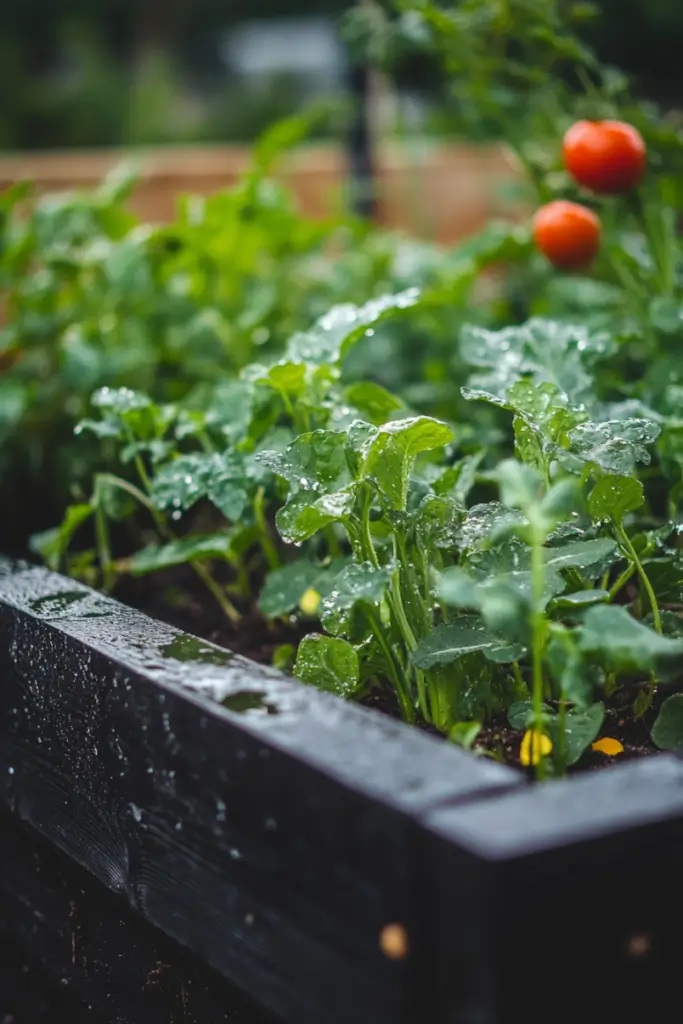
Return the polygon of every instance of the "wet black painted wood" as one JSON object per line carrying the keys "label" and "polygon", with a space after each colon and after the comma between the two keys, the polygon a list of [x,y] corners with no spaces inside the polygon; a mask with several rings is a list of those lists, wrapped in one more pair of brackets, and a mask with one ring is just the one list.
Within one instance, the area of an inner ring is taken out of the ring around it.
{"label": "wet black painted wood", "polygon": [[[419,817],[442,805],[456,805],[522,785],[519,777],[367,710],[344,703],[141,615],[70,581],[40,569],[5,563],[0,571],[0,795],[14,812],[153,923],[280,1017],[301,1024],[399,1024],[430,1019],[433,988],[421,967],[419,934],[429,927],[430,910],[423,902],[418,870]],[[379,947],[380,930],[389,922],[400,922],[408,930],[414,953],[398,963],[387,959]]]}
{"label": "wet black painted wood", "polygon": [[[244,990],[280,1019],[300,1024],[511,1024],[524,1020],[576,1021],[665,1019],[668,1001],[676,1006],[683,914],[683,762],[666,755],[539,787],[527,785],[522,777],[359,707],[351,706],[177,631],[44,570],[6,563],[0,567],[0,797],[13,813],[109,888],[116,902],[191,950],[197,960]],[[401,962],[389,961],[380,950],[379,934],[389,921],[405,926],[411,951]]]}
{"label": "wet black painted wood", "polygon": [[438,809],[426,815],[423,872],[427,899],[436,909],[429,951],[439,1009],[433,1024],[467,1024],[481,1021],[508,1024],[546,1019],[556,1024],[612,1020],[637,1023],[670,1019],[680,1004],[680,975],[683,950],[683,762],[674,756],[661,755],[542,786],[530,787],[473,805]]}
{"label": "wet black painted wood", "polygon": [[0,811],[0,916],[0,1022],[12,1018],[12,1024],[54,1024],[60,1018],[72,1024],[171,1024],[272,1024],[273,1018],[258,1008],[237,989],[192,954],[144,921],[101,883],[31,828],[5,810]]}

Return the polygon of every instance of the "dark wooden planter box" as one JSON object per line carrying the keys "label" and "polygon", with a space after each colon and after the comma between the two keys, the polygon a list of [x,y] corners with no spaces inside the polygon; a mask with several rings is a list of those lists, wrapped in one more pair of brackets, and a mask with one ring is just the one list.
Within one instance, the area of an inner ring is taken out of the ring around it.
{"label": "dark wooden planter box", "polygon": [[[296,1024],[518,1024],[525,1021],[663,1020],[678,998],[677,973],[683,948],[683,761],[664,755],[537,788],[513,772],[357,706],[349,705],[156,621],[44,569],[0,562],[0,796],[2,800],[0,904],[9,938],[104,1020],[136,1022],[290,1021]],[[405,928],[408,955],[395,961],[383,953],[379,936],[391,922]]]}

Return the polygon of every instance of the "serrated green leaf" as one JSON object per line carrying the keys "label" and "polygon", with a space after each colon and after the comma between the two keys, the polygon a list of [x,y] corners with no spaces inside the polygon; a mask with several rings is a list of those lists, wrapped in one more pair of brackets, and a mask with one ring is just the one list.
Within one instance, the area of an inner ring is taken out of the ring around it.
{"label": "serrated green leaf", "polygon": [[294,671],[295,675],[303,682],[344,697],[351,696],[357,688],[359,680],[359,665],[358,656],[353,646],[346,641],[339,638],[312,634],[303,638],[299,645]]}

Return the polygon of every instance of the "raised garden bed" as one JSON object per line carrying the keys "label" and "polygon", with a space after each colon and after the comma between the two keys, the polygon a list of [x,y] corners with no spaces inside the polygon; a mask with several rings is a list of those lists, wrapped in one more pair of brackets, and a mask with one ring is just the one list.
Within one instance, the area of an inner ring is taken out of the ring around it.
{"label": "raised garden bed", "polygon": [[[637,1020],[641,1010],[655,1018],[675,998],[682,892],[675,879],[683,840],[683,762],[665,754],[543,787],[527,785],[522,775],[466,753],[364,708],[348,704],[181,632],[46,570],[5,562],[0,581],[0,774],[3,803],[47,843],[14,826],[4,831],[5,901],[31,876],[26,844],[36,843],[45,864],[54,856],[67,874],[73,860],[117,896],[101,903],[114,932],[123,920],[134,942],[147,942],[151,923],[278,1018],[299,1023],[516,1022],[542,1013],[557,1021],[608,1010],[618,1020]],[[92,985],[113,985],[131,967],[112,958],[111,974]],[[66,914],[63,887],[53,913]],[[167,1019],[156,1003],[147,1021]],[[35,934],[48,935],[39,916]],[[59,891],[58,870],[49,885]]]}

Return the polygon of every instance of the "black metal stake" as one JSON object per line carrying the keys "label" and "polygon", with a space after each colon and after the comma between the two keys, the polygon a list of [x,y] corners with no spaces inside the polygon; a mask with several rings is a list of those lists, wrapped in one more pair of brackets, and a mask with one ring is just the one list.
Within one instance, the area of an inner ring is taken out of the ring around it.
{"label": "black metal stake", "polygon": [[372,90],[372,70],[365,65],[352,63],[348,70],[349,90],[352,102],[352,113],[348,139],[349,203],[352,212],[361,218],[373,220],[377,215],[377,200],[373,158],[371,104]]}

